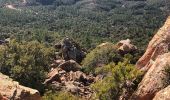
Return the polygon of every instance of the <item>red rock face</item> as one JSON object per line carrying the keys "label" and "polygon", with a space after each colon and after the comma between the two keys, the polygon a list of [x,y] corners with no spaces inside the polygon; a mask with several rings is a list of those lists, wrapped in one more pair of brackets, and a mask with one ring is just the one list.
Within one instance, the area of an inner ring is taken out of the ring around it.
{"label": "red rock face", "polygon": [[7,76],[4,75],[0,73],[0,100],[41,100],[41,99],[40,95],[38,91],[30,88],[19,85],[19,83],[15,81],[14,81]]}
{"label": "red rock face", "polygon": [[144,54],[138,61],[136,65],[137,67],[141,69],[148,70],[151,65],[152,67],[153,62],[158,56],[168,52],[170,51],[168,50],[170,46],[170,18],[169,16],[163,27],[158,30],[160,31],[158,31],[150,42],[145,53]]}
{"label": "red rock face", "polygon": [[153,100],[170,100],[170,84],[169,86],[162,90],[157,93]]}
{"label": "red rock face", "polygon": [[157,92],[163,89],[169,85],[169,72],[168,74],[167,69],[170,69],[170,53],[165,53],[165,54],[158,56],[156,60],[154,61],[152,65],[147,72],[139,85],[136,92],[135,92],[133,96],[132,95],[133,100],[152,100]]}
{"label": "red rock face", "polygon": [[3,96],[2,95],[1,93],[0,95],[0,100],[7,100],[9,99]]}

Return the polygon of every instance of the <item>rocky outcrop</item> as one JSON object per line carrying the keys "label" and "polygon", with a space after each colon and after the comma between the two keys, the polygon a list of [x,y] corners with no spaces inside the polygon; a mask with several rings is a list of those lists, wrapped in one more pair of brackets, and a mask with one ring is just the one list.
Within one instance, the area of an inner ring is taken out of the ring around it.
{"label": "rocky outcrop", "polygon": [[158,31],[150,42],[145,53],[144,54],[138,61],[136,65],[137,67],[141,69],[142,68],[143,70],[147,70],[151,67],[153,63],[159,55],[161,55],[170,51],[168,50],[170,46],[170,18],[169,16],[163,27],[158,30],[160,31]]}
{"label": "rocky outcrop", "polygon": [[138,48],[134,45],[130,43],[132,42],[128,39],[126,40],[122,40],[117,43],[117,47],[118,49],[117,50],[121,53],[123,54],[135,52],[137,49]]}
{"label": "rocky outcrop", "polygon": [[52,90],[53,89],[57,91],[67,91],[72,93],[73,94],[78,95],[83,98],[87,99],[91,97],[93,92],[92,91],[89,86],[89,85],[95,81],[95,77],[91,76],[93,75],[88,75],[80,71],[81,66],[79,64],[72,60],[68,60],[70,61],[66,61],[60,64],[55,68],[50,71],[52,72],[49,72],[48,76],[44,83],[44,84],[52,86]]}
{"label": "rocky outcrop", "polygon": [[64,38],[63,40],[55,45],[56,49],[60,50],[59,51],[57,54],[62,56],[64,60],[71,60],[71,59],[76,61],[76,62],[80,63],[84,57],[85,57],[86,53],[78,44],[79,43],[74,42],[72,39],[68,38]]}
{"label": "rocky outcrop", "polygon": [[133,97],[134,100],[152,100],[156,93],[162,89],[163,89],[168,86],[170,81],[169,80],[170,77],[168,71],[170,68],[170,53],[166,53],[162,55],[159,55],[147,72],[143,78],[137,89],[137,90],[132,97]]}
{"label": "rocky outcrop", "polygon": [[51,70],[48,74],[47,78],[44,83],[45,85],[50,86],[51,86],[53,90],[58,91],[66,91],[72,93],[73,95],[77,95],[83,98],[88,99],[91,97],[93,92],[92,91],[90,88],[90,84],[94,82],[95,81],[95,77],[92,75],[88,75],[82,72],[81,69],[82,68],[79,63],[81,63],[82,59],[86,56],[86,52],[75,42],[72,39],[68,38],[64,38],[63,40],[55,45],[56,50],[58,50],[58,52],[56,52],[56,60],[54,60],[53,64],[51,64],[52,69]]}
{"label": "rocky outcrop", "polygon": [[58,67],[64,70],[69,72],[70,71],[77,71],[81,69],[81,67],[76,61],[72,60],[67,60],[69,61],[58,59],[60,60],[54,60],[53,64],[51,64],[51,67],[54,68]]}
{"label": "rocky outcrop", "polygon": [[71,71],[78,71],[82,68],[81,67],[76,61],[72,60],[67,60],[69,61],[66,61],[60,64],[58,67],[68,72]]}
{"label": "rocky outcrop", "polygon": [[14,81],[7,76],[4,75],[0,73],[0,100],[41,100],[41,99],[40,95],[38,91],[27,87],[25,87],[21,85],[19,85],[19,83],[15,81]]}
{"label": "rocky outcrop", "polygon": [[0,100],[7,100],[9,99],[3,96],[2,95],[0,92]]}
{"label": "rocky outcrop", "polygon": [[163,89],[157,93],[153,100],[170,100],[170,86],[166,87],[165,89]]}

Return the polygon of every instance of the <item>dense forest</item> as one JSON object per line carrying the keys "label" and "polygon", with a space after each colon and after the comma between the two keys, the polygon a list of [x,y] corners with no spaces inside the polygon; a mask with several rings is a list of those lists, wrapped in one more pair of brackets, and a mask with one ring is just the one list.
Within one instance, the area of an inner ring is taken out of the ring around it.
{"label": "dense forest", "polygon": [[[55,69],[57,65],[53,68],[52,66],[54,62],[60,60],[71,65],[73,62],[76,67],[75,70],[87,76],[83,79],[78,81],[82,84],[89,94],[93,94],[91,100],[117,100],[126,90],[129,92],[127,88],[122,85],[130,81],[134,83],[132,88],[129,90],[134,92],[144,73],[135,67],[135,64],[139,58],[144,52],[144,50],[150,40],[166,19],[170,12],[170,0],[0,0],[0,42],[2,42],[0,46],[0,72],[19,82],[22,85],[38,90],[44,100],[83,100],[80,93],[75,94],[61,90],[57,91],[51,86],[47,85],[46,82],[47,75],[51,70]],[[125,40],[129,43],[130,39],[135,49],[132,51],[123,53],[118,51],[118,47],[117,43],[121,40]],[[102,75],[104,79],[91,82],[90,75],[94,78],[98,77],[98,75]],[[62,70],[64,74],[72,74],[72,71]],[[105,42],[104,46],[98,45]],[[71,54],[75,49],[75,51],[72,56]],[[69,60],[76,60],[72,61]]]}
{"label": "dense forest", "polygon": [[[28,40],[31,39],[37,39],[38,41],[42,41],[46,42],[51,43],[57,38],[68,36],[73,38],[86,48],[94,48],[98,44],[104,41],[110,41],[114,43],[122,39],[126,39],[127,38],[132,39],[135,44],[141,47],[145,47],[148,40],[152,37],[154,33],[160,26],[167,16],[170,8],[169,5],[169,0],[32,0],[26,1],[27,3],[23,5],[24,0],[0,0],[1,9],[0,10],[0,18],[1,16],[0,22],[1,38],[6,37],[4,38],[11,36],[11,34],[20,39]],[[13,4],[18,10],[13,11],[4,7],[7,4]],[[25,39],[23,38],[29,36],[29,38]]]}

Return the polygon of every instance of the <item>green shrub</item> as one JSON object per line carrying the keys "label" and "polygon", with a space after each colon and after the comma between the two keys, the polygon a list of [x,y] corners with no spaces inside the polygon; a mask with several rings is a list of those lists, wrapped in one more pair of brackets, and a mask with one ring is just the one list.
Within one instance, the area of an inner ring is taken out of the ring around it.
{"label": "green shrub", "polygon": [[67,92],[62,92],[64,91],[58,92],[56,92],[54,93],[50,91],[44,94],[46,95],[43,96],[43,100],[80,100],[80,98],[72,95],[71,93]]}
{"label": "green shrub", "polygon": [[49,71],[50,67],[51,66],[49,66],[52,60],[54,52],[54,49],[49,47],[46,47],[45,45],[35,41],[30,42],[26,42],[18,43],[17,41],[13,40],[9,43],[9,44],[0,48],[0,71],[5,74],[8,75],[14,79],[18,81],[23,85],[33,88],[37,89],[41,92],[43,92],[43,86],[42,82],[43,82],[46,76],[46,73]]}
{"label": "green shrub", "polygon": [[118,97],[122,94],[123,90],[124,89],[120,86],[123,84],[128,80],[133,81],[135,78],[135,87],[140,81],[140,77],[142,76],[142,72],[141,72],[135,68],[135,66],[129,63],[129,61],[126,57],[123,62],[120,62],[116,65],[112,63],[107,65],[108,66],[104,66],[102,69],[101,68],[99,72],[107,70],[109,74],[102,80],[100,80],[93,84],[91,86],[95,92],[95,99],[106,100],[114,100],[118,99]]}
{"label": "green shrub", "polygon": [[98,66],[102,65],[106,65],[110,63],[111,62],[117,62],[122,60],[120,59],[122,59],[120,54],[117,53],[116,48],[112,43],[107,43],[103,46],[99,46],[97,47],[88,54],[87,55],[85,59],[83,60],[82,64],[86,72],[94,72],[95,68]]}

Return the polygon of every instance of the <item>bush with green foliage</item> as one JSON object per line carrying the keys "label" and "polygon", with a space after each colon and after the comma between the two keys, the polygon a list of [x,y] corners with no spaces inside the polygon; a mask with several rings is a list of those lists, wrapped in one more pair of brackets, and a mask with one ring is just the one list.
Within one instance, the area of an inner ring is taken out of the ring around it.
{"label": "bush with green foliage", "polygon": [[115,45],[111,43],[107,43],[103,46],[99,46],[97,47],[89,53],[87,55],[85,59],[83,60],[82,65],[84,68],[86,72],[94,72],[94,71],[97,66],[106,65],[110,63],[111,62],[117,62],[122,60],[122,58],[120,54],[118,53],[117,53]]}
{"label": "bush with green foliage", "polygon": [[5,45],[0,48],[0,72],[4,73],[4,74],[8,75],[12,78],[21,83],[22,85],[37,89],[41,92],[45,91],[43,90],[44,88],[42,83],[44,80],[48,71],[49,71],[51,62],[53,60],[54,54],[54,49],[50,47],[45,46],[45,45],[40,43],[36,41],[26,42],[22,42],[20,43],[14,40],[11,40],[10,43]]}
{"label": "bush with green foliage", "polygon": [[123,84],[128,80],[132,81],[133,80],[135,79],[135,85],[137,85],[140,81],[140,79],[143,73],[140,71],[136,69],[134,65],[130,64],[129,60],[126,57],[123,62],[119,62],[117,65],[113,63],[109,64],[108,65],[103,67],[99,70],[97,72],[101,74],[106,73],[104,74],[108,73],[108,75],[102,80],[100,80],[93,84],[91,86],[95,92],[95,99],[106,100],[114,100],[118,99],[121,94],[122,94],[123,90],[124,89],[120,86]]}
{"label": "bush with green foliage", "polygon": [[80,98],[72,95],[71,93],[62,91],[60,92],[55,92],[49,91],[45,93],[42,99],[45,100],[82,100]]}

